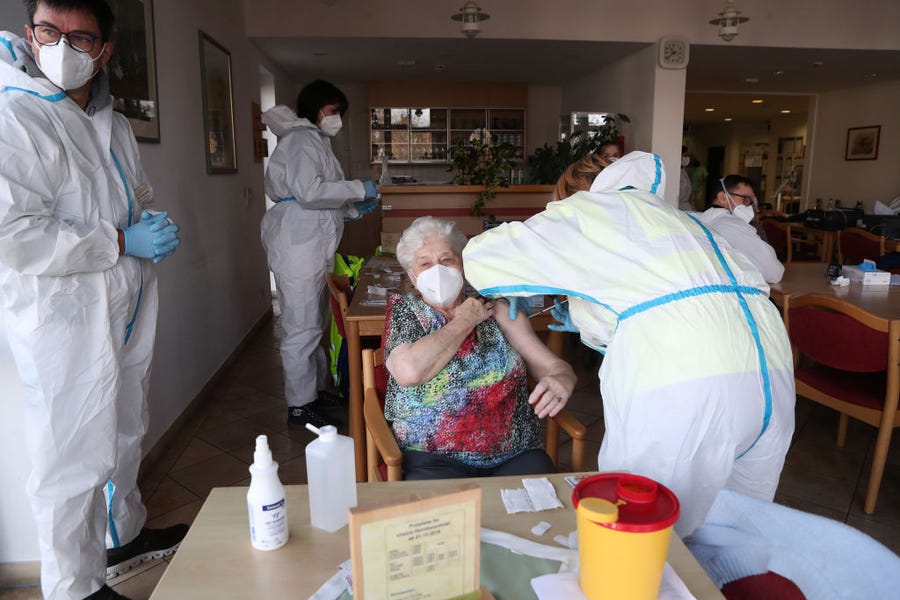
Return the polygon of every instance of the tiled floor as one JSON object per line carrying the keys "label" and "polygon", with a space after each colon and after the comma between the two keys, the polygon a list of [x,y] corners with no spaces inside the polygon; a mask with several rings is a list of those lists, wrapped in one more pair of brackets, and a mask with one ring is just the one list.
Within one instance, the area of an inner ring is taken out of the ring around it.
{"label": "tiled floor", "polygon": [[[184,428],[141,484],[148,512],[148,526],[157,527],[192,521],[213,486],[248,485],[255,436],[266,433],[284,484],[306,483],[304,448],[313,435],[303,428],[287,426],[278,343],[280,330],[277,319],[260,332],[225,375],[205,405]],[[875,515],[864,515],[861,507],[867,481],[875,429],[852,421],[846,447],[838,450],[833,441],[838,418],[831,411],[801,399],[797,407],[797,428],[775,501],[851,524],[900,553],[900,440],[893,444]],[[569,404],[569,410],[589,427],[588,469],[597,469],[596,457],[603,435],[602,411],[597,382],[597,358],[573,341],[566,346],[566,355],[579,374],[578,389]],[[168,563],[161,559],[133,570],[112,582],[117,591],[135,600],[148,599]],[[40,599],[39,590],[25,582],[13,587],[0,587],[0,599]],[[332,409],[331,415],[341,420],[346,434],[346,409]],[[560,459],[568,461],[568,448],[563,449]]]}

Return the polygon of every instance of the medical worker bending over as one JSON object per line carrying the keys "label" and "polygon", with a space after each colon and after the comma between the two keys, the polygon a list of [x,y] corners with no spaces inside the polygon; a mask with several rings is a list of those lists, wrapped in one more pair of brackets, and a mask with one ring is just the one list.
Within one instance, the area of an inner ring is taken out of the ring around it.
{"label": "medical worker bending over", "polygon": [[[388,303],[384,338],[385,364],[390,374],[384,410],[403,453],[404,479],[425,479],[536,474],[556,471],[544,448],[540,418],[560,413],[577,382],[570,365],[552,353],[536,336],[528,319],[510,320],[506,303],[498,304],[465,295],[461,253],[467,238],[452,222],[430,217],[417,218],[404,232],[397,245],[397,257],[421,295],[391,296]],[[527,374],[539,382],[529,395]]]}
{"label": "medical worker bending over", "polygon": [[755,215],[754,206],[755,196],[753,192],[752,181],[739,175],[729,175],[719,181],[720,188],[709,208],[696,216],[707,226],[717,232],[747,257],[762,274],[767,283],[777,283],[781,281],[784,271],[784,265],[779,261],[773,248],[760,237],[756,229],[751,223]]}
{"label": "medical worker bending over", "polygon": [[656,155],[632,152],[601,171],[589,189],[548,205],[544,211],[524,222],[507,223],[471,239],[464,253],[466,278],[485,296],[524,296],[536,294],[568,294],[570,311],[556,311],[569,329],[580,331],[582,342],[606,354],[599,372],[606,431],[598,458],[599,470],[626,470],[652,478],[671,488],[681,501],[682,515],[675,528],[684,537],[701,523],[720,490],[727,487],[766,500],[773,499],[793,430],[795,396],[790,345],[779,314],[768,298],[768,286],[749,261],[693,216],[676,209],[659,196],[664,188],[664,167]]}
{"label": "medical worker bending over", "polygon": [[278,291],[284,335],[281,345],[289,423],[302,426],[309,423],[319,427],[330,422],[311,406],[325,387],[328,370],[325,354],[321,344],[326,303],[326,276],[333,268],[334,254],[342,235],[345,220],[357,220],[377,207],[377,189],[373,181],[345,180],[341,166],[332,150],[331,140],[342,128],[342,116],[348,108],[348,101],[340,90],[328,82],[317,80],[304,87],[298,95],[296,113],[286,106],[277,106],[263,113],[263,120],[280,140],[269,162],[265,179],[266,194],[277,204],[264,215],[261,225],[262,240]]}
{"label": "medical worker bending over", "polygon": [[153,265],[175,252],[178,228],[162,213],[148,213],[153,194],[139,159],[137,144],[126,118],[113,110],[105,68],[112,52],[113,14],[104,0],[32,0],[24,2],[28,18],[24,39],[5,31],[0,35],[0,295],[11,348],[26,391],[25,434],[32,470],[27,486],[38,531],[41,560],[41,584],[45,599],[122,598],[105,585],[105,578],[123,572],[141,561],[172,553],[187,531],[185,524],[158,531],[143,528],[147,516],[137,485],[142,440],[148,423],[147,395],[157,316],[157,284]]}

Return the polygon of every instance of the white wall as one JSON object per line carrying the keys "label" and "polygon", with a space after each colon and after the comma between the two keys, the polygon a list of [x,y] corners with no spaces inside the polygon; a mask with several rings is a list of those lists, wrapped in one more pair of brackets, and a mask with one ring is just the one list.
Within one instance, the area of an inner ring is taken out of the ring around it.
{"label": "white wall", "polygon": [[656,63],[657,47],[654,43],[602,69],[566,86],[563,92],[563,112],[582,111],[601,111],[627,114],[631,122],[619,127],[625,138],[626,152],[640,150],[657,153],[666,165],[666,187],[664,196],[670,203],[677,204],[686,74],[685,70],[667,70],[659,68]]}
{"label": "white wall", "polygon": [[[871,213],[876,199],[886,203],[900,195],[900,105],[900,82],[890,82],[882,84],[821,94],[815,118],[813,146],[807,150],[812,159],[811,167],[805,175],[808,180],[806,198],[840,198],[844,207],[853,207],[858,200],[863,201],[866,212]],[[880,147],[877,160],[849,161],[844,160],[848,128],[871,126],[881,125]]]}
{"label": "white wall", "polygon": [[[269,306],[270,293],[264,256],[259,239],[259,221],[264,211],[263,166],[252,161],[251,102],[260,100],[257,51],[244,37],[238,0],[198,0],[188,3],[171,0],[155,0],[157,69],[162,143],[140,145],[144,164],[154,186],[156,201],[182,226],[182,244],[172,259],[160,264],[160,304],[157,341],[150,395],[151,425],[144,446],[149,450],[199,392]],[[198,32],[200,28],[231,52],[238,174],[206,175],[202,118]],[[244,200],[244,189],[248,187],[254,199],[248,205]]]}

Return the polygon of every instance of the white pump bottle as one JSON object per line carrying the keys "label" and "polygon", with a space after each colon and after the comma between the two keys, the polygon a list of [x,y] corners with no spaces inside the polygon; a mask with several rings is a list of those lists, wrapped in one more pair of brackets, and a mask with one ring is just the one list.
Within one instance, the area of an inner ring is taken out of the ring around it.
{"label": "white pump bottle", "polygon": [[284,545],[288,540],[289,534],[285,502],[285,491],[277,475],[278,463],[273,460],[266,435],[259,435],[256,439],[256,445],[254,455],[254,463],[250,466],[251,482],[247,497],[250,529],[252,546],[259,550],[274,550]]}
{"label": "white pump bottle", "polygon": [[307,475],[309,496],[310,518],[312,526],[331,532],[337,531],[349,523],[348,509],[357,506],[354,444],[352,438],[338,434],[334,426],[327,425],[320,428],[307,424],[308,429],[320,437],[306,446]]}

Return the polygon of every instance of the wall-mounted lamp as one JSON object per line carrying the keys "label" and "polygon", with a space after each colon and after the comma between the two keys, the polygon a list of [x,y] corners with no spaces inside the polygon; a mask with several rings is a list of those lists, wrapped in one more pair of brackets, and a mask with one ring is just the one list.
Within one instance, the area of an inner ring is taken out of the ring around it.
{"label": "wall-mounted lamp", "polygon": [[736,9],[733,0],[726,0],[726,5],[723,11],[719,13],[718,17],[708,22],[719,26],[719,36],[725,41],[732,41],[738,34],[738,24],[748,22],[749,18],[742,16],[741,12]]}
{"label": "wall-mounted lamp", "polygon": [[474,38],[480,31],[480,21],[489,19],[490,15],[482,11],[474,0],[467,0],[458,13],[451,15],[451,19],[462,22],[461,32],[468,38]]}

